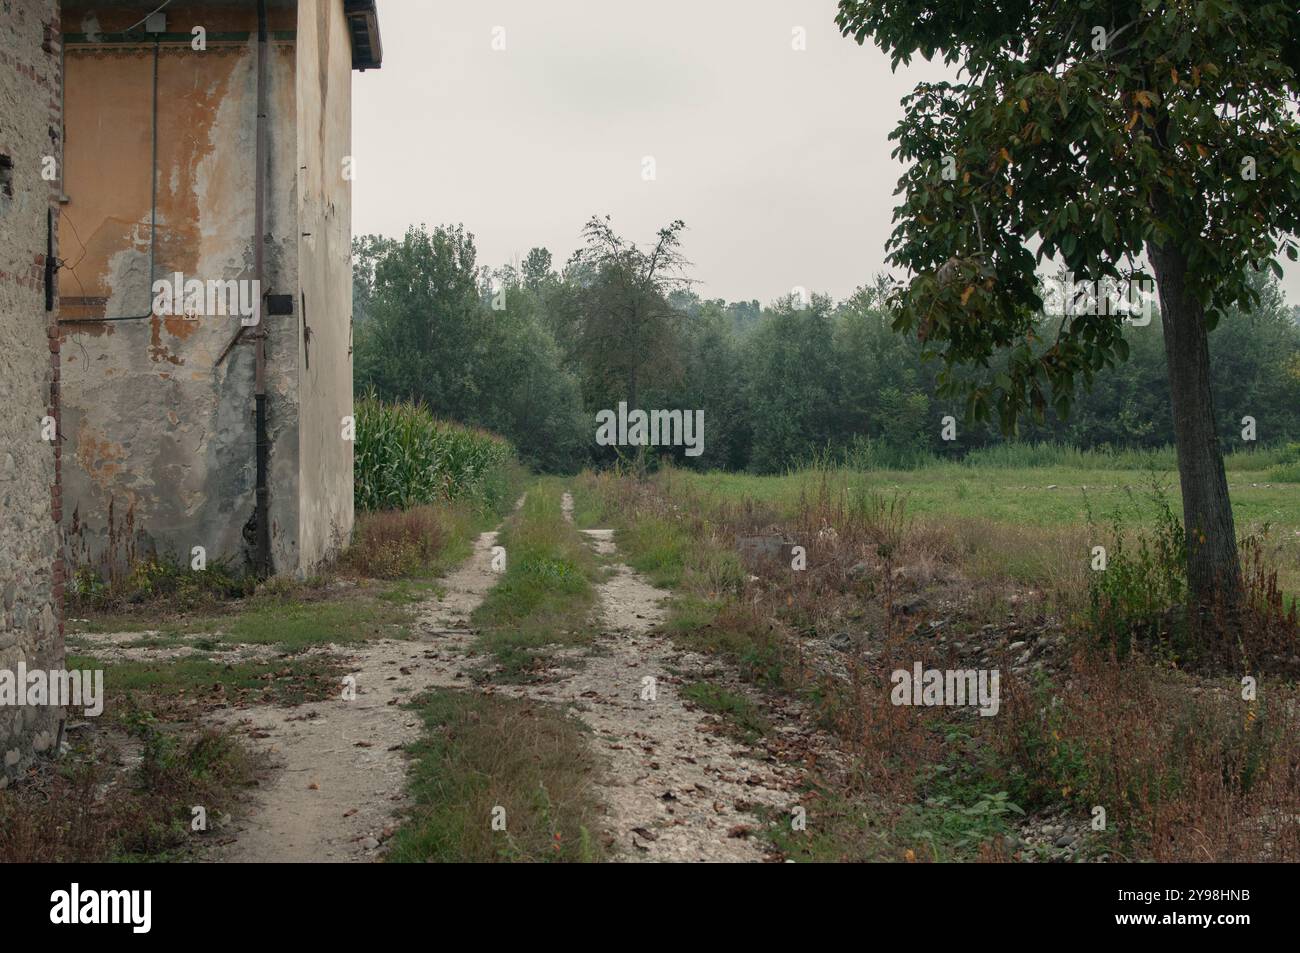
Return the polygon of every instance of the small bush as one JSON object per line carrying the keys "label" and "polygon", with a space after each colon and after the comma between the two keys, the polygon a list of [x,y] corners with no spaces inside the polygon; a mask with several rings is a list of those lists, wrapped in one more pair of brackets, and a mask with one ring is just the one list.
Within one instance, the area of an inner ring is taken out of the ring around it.
{"label": "small bush", "polygon": [[0,863],[91,862],[168,859],[183,853],[203,835],[191,830],[192,806],[204,805],[210,824],[223,812],[235,807],[241,790],[250,784],[256,767],[251,753],[229,734],[210,729],[184,737],[163,726],[153,714],[137,709],[124,717],[124,727],[142,743],[142,759],[134,768],[113,768],[123,762],[115,746],[100,737],[79,744],[60,762],[43,761],[30,776],[0,792]]}
{"label": "small bush", "polygon": [[1272,467],[1267,474],[1267,480],[1270,482],[1277,482],[1300,483],[1300,463],[1291,463],[1289,464],[1282,464]]}
{"label": "small bush", "polygon": [[1296,650],[1300,642],[1300,613],[1294,598],[1288,599],[1279,587],[1277,570],[1270,568],[1263,549],[1270,527],[1242,541],[1244,601],[1237,607],[1215,606],[1203,615],[1191,605],[1187,580],[1185,532],[1159,485],[1154,480],[1150,494],[1156,510],[1155,526],[1136,535],[1136,546],[1130,545],[1118,515],[1112,519],[1112,544],[1107,550],[1106,570],[1088,573],[1088,623],[1099,645],[1123,661],[1137,647],[1163,661],[1207,671],[1294,671]]}
{"label": "small bush", "polygon": [[342,558],[345,567],[365,577],[381,579],[393,579],[417,575],[436,575],[448,557],[452,542],[468,536],[468,530],[461,527],[469,522],[468,515],[453,508],[421,505],[403,510],[385,510],[360,514],[357,520],[353,543]]}
{"label": "small bush", "polygon": [[164,601],[169,609],[182,612],[212,606],[224,601],[249,595],[256,589],[257,581],[253,575],[236,569],[232,560],[220,560],[209,563],[204,570],[192,570],[188,564],[168,557],[153,555],[135,563],[124,573],[105,582],[93,568],[81,565],[74,570],[66,594],[67,607],[70,614],[123,610]]}
{"label": "small bush", "polygon": [[1129,544],[1118,513],[1112,517],[1112,544],[1107,548],[1105,569],[1090,573],[1088,595],[1091,626],[1101,642],[1114,647],[1120,659],[1126,658],[1135,643],[1165,649],[1176,661],[1188,651],[1185,619],[1177,610],[1185,603],[1187,595],[1185,534],[1180,522],[1170,508],[1166,494],[1153,477],[1151,495],[1156,508],[1155,527],[1137,534],[1135,546]]}
{"label": "small bush", "polygon": [[1082,815],[1104,806],[1106,823],[1103,840],[1117,859],[1236,861],[1295,860],[1300,850],[1300,828],[1293,820],[1298,810],[1295,777],[1296,695],[1293,687],[1278,685],[1257,700],[1243,701],[1238,684],[1190,695],[1183,677],[1143,662],[1137,655],[1125,662],[1080,653],[1057,685],[1007,680],[1002,717],[996,718],[994,743],[1000,754],[1002,778],[1017,801],[1031,808],[1066,802]]}

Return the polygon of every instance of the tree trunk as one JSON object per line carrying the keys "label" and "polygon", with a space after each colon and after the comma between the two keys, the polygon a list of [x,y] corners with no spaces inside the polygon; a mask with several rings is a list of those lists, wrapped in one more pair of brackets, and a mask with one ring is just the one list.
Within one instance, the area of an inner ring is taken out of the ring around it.
{"label": "tree trunk", "polygon": [[[639,379],[638,368],[635,364],[630,368],[629,379],[628,410],[629,414],[639,408],[638,399],[638,387]],[[646,469],[645,454],[646,449],[644,443],[635,447],[634,470],[635,477],[639,480],[644,478]]]}
{"label": "tree trunk", "polygon": [[1151,241],[1146,245],[1157,279],[1167,362],[1187,546],[1188,578],[1192,599],[1202,607],[1213,605],[1235,606],[1241,597],[1241,573],[1234,524],[1222,456],[1217,438],[1210,380],[1208,340],[1203,308],[1186,286],[1187,258],[1172,241],[1162,247]]}

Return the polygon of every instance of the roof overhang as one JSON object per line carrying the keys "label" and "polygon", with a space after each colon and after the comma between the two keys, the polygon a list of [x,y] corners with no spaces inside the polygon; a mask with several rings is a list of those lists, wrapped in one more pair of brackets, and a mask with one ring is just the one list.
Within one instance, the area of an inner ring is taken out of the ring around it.
{"label": "roof overhang", "polygon": [[348,22],[352,48],[352,65],[354,70],[362,70],[380,68],[382,61],[382,50],[376,6],[376,0],[343,0],[345,16]]}

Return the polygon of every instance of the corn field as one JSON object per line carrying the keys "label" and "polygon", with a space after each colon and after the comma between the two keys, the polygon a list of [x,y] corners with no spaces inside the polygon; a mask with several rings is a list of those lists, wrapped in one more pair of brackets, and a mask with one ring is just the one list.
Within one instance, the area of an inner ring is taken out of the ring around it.
{"label": "corn field", "polygon": [[514,450],[508,442],[487,432],[435,419],[425,407],[411,402],[389,404],[370,396],[356,401],[355,482],[355,505],[358,510],[400,509],[421,504],[465,499],[477,505],[496,506],[508,489],[508,473],[515,464]]}

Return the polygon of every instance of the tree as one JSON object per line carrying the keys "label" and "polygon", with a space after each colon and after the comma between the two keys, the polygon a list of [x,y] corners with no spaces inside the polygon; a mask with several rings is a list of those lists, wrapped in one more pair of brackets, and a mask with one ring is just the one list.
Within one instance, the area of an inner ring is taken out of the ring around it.
{"label": "tree", "polygon": [[[589,404],[615,392],[626,398],[629,408],[637,408],[641,386],[679,373],[679,342],[683,313],[668,303],[668,294],[691,283],[684,273],[688,263],[680,251],[680,235],[686,226],[678,219],[658,231],[654,245],[646,250],[614,233],[609,217],[592,217],[583,229],[586,246],[577,252],[567,272],[583,282],[578,304],[577,351],[586,370]],[[642,461],[644,448],[640,448],[637,459]]]}
{"label": "tree", "polygon": [[522,267],[522,277],[523,283],[530,291],[539,292],[548,284],[556,280],[556,276],[553,270],[551,253],[545,247],[534,247],[528,253],[524,260]]}
{"label": "tree", "polygon": [[748,464],[752,436],[751,414],[745,387],[744,357],[723,301],[716,300],[700,302],[697,297],[686,313],[688,317],[683,333],[682,382],[657,406],[703,409],[708,436],[705,455],[693,458],[678,454],[679,464],[710,469],[741,470]]}
{"label": "tree", "polygon": [[508,265],[495,271],[477,267],[473,237],[459,227],[411,228],[401,242],[366,246],[377,250],[367,270],[353,277],[356,282],[369,280],[368,305],[371,315],[356,331],[356,380],[358,389],[388,400],[411,398],[425,403],[435,415],[494,430],[514,443],[523,461],[541,470],[573,470],[587,449],[578,379],[561,365],[562,354],[541,319],[537,293],[525,286],[518,270]]}
{"label": "tree", "polygon": [[368,316],[370,304],[373,297],[375,274],[375,264],[392,247],[397,244],[394,240],[376,235],[363,235],[354,237],[352,243],[353,297],[353,323],[357,325],[362,324]]}
{"label": "tree", "polygon": [[479,383],[473,370],[481,343],[477,321],[482,311],[473,236],[459,226],[430,229],[411,227],[401,241],[390,244],[376,260],[367,321],[358,327],[356,337],[356,382],[361,389],[374,388],[381,399],[422,399],[436,413],[466,422],[477,405]]}
{"label": "tree", "polygon": [[582,464],[590,437],[582,409],[579,383],[575,375],[563,367],[559,347],[538,316],[539,304],[536,293],[520,282],[513,269],[504,268],[497,271],[495,288],[504,309],[484,310],[480,326],[482,350],[475,377],[482,381],[479,404],[473,413],[473,423],[508,437],[516,447],[522,461],[538,470],[549,472],[572,472]]}
{"label": "tree", "polygon": [[774,472],[804,464],[831,445],[839,423],[839,402],[835,384],[832,305],[830,298],[815,293],[807,303],[790,294],[778,300],[746,341],[749,369],[749,404],[752,409],[753,447],[750,467],[759,472]]}
{"label": "tree", "polygon": [[835,368],[841,403],[837,416],[840,440],[846,445],[865,435],[901,462],[934,448],[937,435],[933,425],[939,418],[931,409],[932,369],[922,365],[919,342],[893,333],[889,325],[887,302],[888,277],[881,275],[869,286],[861,287],[838,307],[834,343]]}
{"label": "tree", "polygon": [[860,44],[869,36],[899,64],[918,54],[962,65],[965,81],[920,84],[903,102],[907,114],[894,131],[895,155],[906,162],[889,259],[911,275],[894,300],[896,329],[916,335],[945,360],[944,388],[956,388],[956,364],[997,369],[961,387],[970,419],[987,420],[993,408],[1007,431],[1026,413],[1042,419],[1049,397],[1064,417],[1077,384],[1090,385],[1097,371],[1127,357],[1122,314],[1069,315],[1052,338],[1036,334],[1034,316],[1042,307],[1035,277],[1035,261],[1058,256],[1073,274],[1092,280],[1145,280],[1144,251],[1157,280],[1188,546],[1188,582],[1197,602],[1237,601],[1241,585],[1235,534],[1210,389],[1208,333],[1229,308],[1256,304],[1246,271],[1268,264],[1283,249],[1294,261],[1300,218],[1300,134],[1292,102],[1300,91],[1300,26],[1293,0],[1084,0],[1069,4],[1049,0],[840,0],[837,25]]}
{"label": "tree", "polygon": [[1216,349],[1212,357],[1211,368],[1217,406],[1221,408],[1220,438],[1242,446],[1242,419],[1247,416],[1257,419],[1260,429],[1257,438],[1260,443],[1273,443],[1285,438],[1300,439],[1300,328],[1292,321],[1290,309],[1285,305],[1280,287],[1272,275],[1262,273],[1251,277],[1260,298],[1259,304],[1251,313],[1235,313],[1229,316],[1234,334],[1232,347]]}

